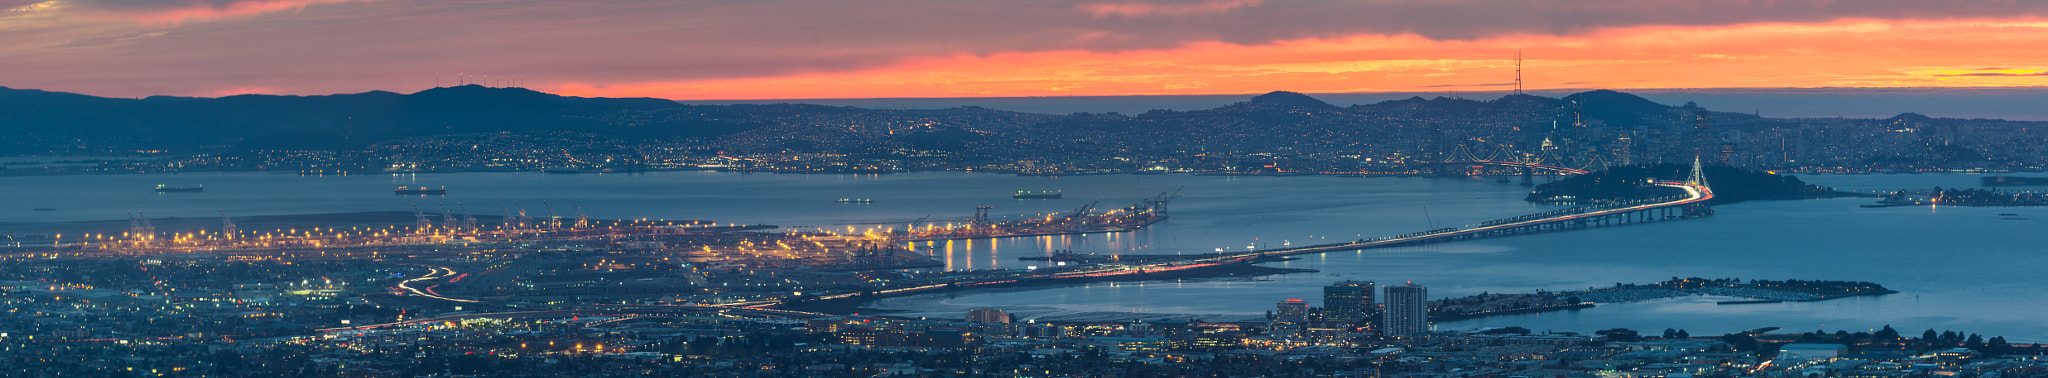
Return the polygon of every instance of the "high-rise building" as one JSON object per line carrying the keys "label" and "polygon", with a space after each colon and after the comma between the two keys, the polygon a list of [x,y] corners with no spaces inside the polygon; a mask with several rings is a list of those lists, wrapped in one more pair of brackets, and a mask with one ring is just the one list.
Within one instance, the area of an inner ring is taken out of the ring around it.
{"label": "high-rise building", "polygon": [[1009,316],[1006,312],[999,309],[991,308],[978,308],[969,311],[966,318],[967,322],[972,323],[1002,323],[1006,324],[1011,322]]}
{"label": "high-rise building", "polygon": [[[1687,152],[1694,157],[1707,157],[1716,156],[1717,148],[1712,127],[1713,123],[1710,113],[1705,110],[1697,110],[1694,116],[1694,126],[1687,144]],[[1687,156],[1677,156],[1681,161]]]}
{"label": "high-rise building", "polygon": [[1426,287],[1410,282],[1400,286],[1389,286],[1385,288],[1385,307],[1382,326],[1385,336],[1396,338],[1412,338],[1428,331]]}
{"label": "high-rise building", "polygon": [[1306,303],[1300,299],[1288,299],[1277,303],[1273,318],[1269,326],[1269,333],[1274,335],[1291,336],[1298,333],[1308,321]]}
{"label": "high-rise building", "polygon": [[1375,308],[1377,303],[1374,299],[1375,283],[1370,281],[1353,281],[1347,280],[1324,287],[1323,292],[1324,298],[1322,315],[1324,320],[1342,322],[1353,322],[1364,320]]}
{"label": "high-rise building", "polygon": [[1299,324],[1308,322],[1306,303],[1300,299],[1289,299],[1277,303],[1274,322],[1279,323],[1284,323]]}

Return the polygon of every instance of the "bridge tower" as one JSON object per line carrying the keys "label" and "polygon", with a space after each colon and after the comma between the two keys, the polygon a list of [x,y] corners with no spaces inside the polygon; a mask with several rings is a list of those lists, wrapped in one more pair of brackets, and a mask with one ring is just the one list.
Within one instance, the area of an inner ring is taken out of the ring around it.
{"label": "bridge tower", "polygon": [[[1696,156],[1693,165],[1692,171],[1686,183],[1696,187],[1701,191],[1703,195],[1711,195],[1712,191],[1704,174],[1700,158]],[[1687,206],[1683,209],[1685,217],[1695,217],[1711,215],[1713,211],[1710,204],[1706,202],[1699,202]]]}
{"label": "bridge tower", "polygon": [[1703,173],[1702,164],[1700,158],[1696,155],[1692,168],[1691,174],[1687,181],[1688,184],[1696,185],[1700,187],[1704,190],[1708,187],[1708,183]]}

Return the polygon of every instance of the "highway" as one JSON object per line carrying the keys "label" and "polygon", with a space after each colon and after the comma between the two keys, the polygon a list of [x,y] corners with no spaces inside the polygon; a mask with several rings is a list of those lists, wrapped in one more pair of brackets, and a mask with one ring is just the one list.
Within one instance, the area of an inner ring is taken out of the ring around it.
{"label": "highway", "polygon": [[614,316],[624,314],[645,314],[649,313],[668,314],[683,312],[710,312],[809,319],[833,315],[788,310],[695,305],[580,305],[592,308],[496,312],[452,315],[422,318],[377,324],[317,329],[321,333],[362,332],[394,327],[485,318],[557,318],[567,316]]}
{"label": "highway", "polygon": [[405,280],[396,286],[401,289],[408,291],[416,295],[448,301],[467,303],[483,303],[480,301],[445,297],[433,292],[432,289],[438,285],[427,286],[423,289],[414,286],[421,282],[457,276],[457,272],[453,268],[433,266],[426,266],[431,269],[427,274],[421,277]]}

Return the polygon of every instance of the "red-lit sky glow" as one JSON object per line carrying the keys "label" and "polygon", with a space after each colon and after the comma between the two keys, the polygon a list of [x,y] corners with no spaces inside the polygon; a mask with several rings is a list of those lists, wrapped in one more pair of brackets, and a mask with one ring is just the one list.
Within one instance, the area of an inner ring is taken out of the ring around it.
{"label": "red-lit sky glow", "polygon": [[894,0],[890,1],[684,0],[571,1],[555,0],[0,0],[0,85],[111,96],[350,93],[377,90],[408,92],[464,81],[584,96],[721,99],[1028,96],[1257,93],[1275,90],[1326,92],[1504,90],[1513,82],[1516,51],[1525,55],[1526,88],[1943,87],[2048,86],[2048,0],[1362,0]]}

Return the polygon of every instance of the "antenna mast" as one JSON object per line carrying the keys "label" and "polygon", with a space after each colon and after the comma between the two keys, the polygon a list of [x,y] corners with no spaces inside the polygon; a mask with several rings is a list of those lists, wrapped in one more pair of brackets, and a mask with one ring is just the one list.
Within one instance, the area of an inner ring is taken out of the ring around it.
{"label": "antenna mast", "polygon": [[1523,77],[1522,72],[1523,62],[1522,51],[1518,48],[1516,58],[1515,83],[1514,95],[1519,95],[1523,94]]}

